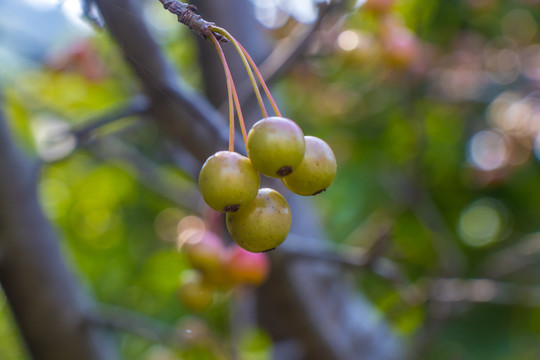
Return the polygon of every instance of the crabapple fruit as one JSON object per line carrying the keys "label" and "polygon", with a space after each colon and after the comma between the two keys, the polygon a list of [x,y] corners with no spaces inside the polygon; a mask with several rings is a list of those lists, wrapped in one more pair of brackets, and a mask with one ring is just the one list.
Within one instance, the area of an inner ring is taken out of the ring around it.
{"label": "crabapple fruit", "polygon": [[226,223],[228,231],[235,242],[244,249],[251,252],[264,252],[274,249],[284,241],[290,229],[291,223],[291,213],[287,201],[275,190],[267,188],[261,188],[254,201],[244,206],[234,213],[227,213],[226,218]]}
{"label": "crabapple fruit", "polygon": [[263,174],[272,177],[280,177],[288,175],[295,170],[302,160],[305,148],[304,136],[302,131],[298,125],[293,121],[282,117],[275,116],[262,119],[255,123],[249,132],[247,139],[247,153],[254,167]]}
{"label": "crabapple fruit", "polygon": [[201,230],[196,232],[187,239],[183,246],[188,259],[192,267],[200,270],[206,274],[216,271],[221,267],[222,257],[225,251],[225,247],[219,237],[214,232]]}
{"label": "crabapple fruit", "polygon": [[251,202],[257,194],[260,182],[260,176],[248,158],[235,152],[225,151],[219,151],[207,159],[202,168],[199,177],[199,188],[202,196],[206,203],[212,208],[217,211],[224,212],[234,212],[244,205]]}
{"label": "crabapple fruit", "polygon": [[287,188],[296,194],[306,196],[315,195],[327,189],[332,183],[336,175],[337,166],[335,157],[333,152],[329,145],[321,139],[313,136],[305,136],[306,149],[303,161],[297,169],[291,174],[283,178],[282,181]]}
{"label": "crabapple fruit", "polygon": [[254,253],[247,251],[236,245],[233,245],[230,249],[225,263],[225,267],[227,274],[232,282],[238,284],[247,284],[257,286],[264,282],[268,276],[269,270],[269,261],[267,255],[263,253]]}
{"label": "crabapple fruit", "polygon": [[178,292],[179,299],[186,308],[195,311],[201,311],[207,308],[212,303],[213,297],[213,291],[211,287],[204,283],[201,274],[195,271],[186,270],[181,275],[181,283]]}

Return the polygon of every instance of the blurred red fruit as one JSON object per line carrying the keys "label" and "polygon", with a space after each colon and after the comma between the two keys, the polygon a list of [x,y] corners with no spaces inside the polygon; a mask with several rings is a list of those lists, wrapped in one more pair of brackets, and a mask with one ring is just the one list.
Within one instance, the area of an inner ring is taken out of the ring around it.
{"label": "blurred red fruit", "polygon": [[269,261],[267,255],[263,253],[254,253],[247,251],[236,245],[233,245],[230,249],[225,265],[225,268],[230,279],[234,283],[240,284],[259,285],[265,281],[269,272]]}
{"label": "blurred red fruit", "polygon": [[389,65],[398,68],[407,68],[412,66],[412,65],[419,60],[421,49],[420,43],[415,34],[404,26],[400,25],[398,21],[392,17],[388,17],[382,26],[381,31],[381,40],[383,56]]}
{"label": "blurred red fruit", "polygon": [[88,81],[98,82],[105,79],[107,76],[107,72],[105,64],[100,58],[93,44],[88,40],[84,39],[72,44],[66,49],[52,56],[47,62],[48,67],[59,72],[65,72],[78,73],[85,77]]}

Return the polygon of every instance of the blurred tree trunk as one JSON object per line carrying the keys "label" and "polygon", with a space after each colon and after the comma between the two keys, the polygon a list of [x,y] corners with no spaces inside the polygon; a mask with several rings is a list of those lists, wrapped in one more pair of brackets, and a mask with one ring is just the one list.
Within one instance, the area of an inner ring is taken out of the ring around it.
{"label": "blurred tree trunk", "polygon": [[89,304],[66,266],[59,249],[58,239],[51,225],[40,209],[37,196],[37,177],[39,168],[36,162],[32,162],[17,149],[10,135],[0,105],[0,281],[23,339],[33,359],[40,360],[99,360],[115,358],[99,333],[99,329],[92,326],[88,320]]}

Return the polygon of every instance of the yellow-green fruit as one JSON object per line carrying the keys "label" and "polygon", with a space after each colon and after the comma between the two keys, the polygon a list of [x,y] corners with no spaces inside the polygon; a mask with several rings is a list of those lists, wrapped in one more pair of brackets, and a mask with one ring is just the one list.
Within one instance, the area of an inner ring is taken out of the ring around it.
{"label": "yellow-green fruit", "polygon": [[329,145],[319,138],[310,136],[305,136],[306,147],[305,154],[302,162],[298,168],[291,174],[281,179],[288,189],[297,194],[305,196],[315,195],[327,189],[332,183],[336,175],[337,166],[335,157],[333,152]]}
{"label": "yellow-green fruit", "polygon": [[208,158],[202,168],[199,177],[199,188],[202,196],[206,203],[212,208],[217,211],[224,212],[234,212],[244,205],[252,201],[257,194],[260,182],[260,178],[259,174],[248,158],[235,152],[225,151],[220,151]]}
{"label": "yellow-green fruit", "polygon": [[290,229],[291,223],[291,213],[287,201],[277,191],[267,188],[261,188],[254,201],[248,204],[235,213],[227,213],[226,218],[226,223],[228,231],[235,242],[242,248],[251,252],[262,252],[274,249],[284,241]]}
{"label": "yellow-green fruit", "polygon": [[202,276],[196,272],[187,270],[181,274],[181,283],[178,292],[179,299],[186,308],[195,311],[201,311],[209,307],[213,299],[213,289],[203,282]]}
{"label": "yellow-green fruit", "polygon": [[288,175],[296,169],[303,159],[305,147],[304,136],[303,132],[297,124],[291,120],[280,117],[269,117],[261,120],[254,124],[248,135],[247,142],[247,153],[255,168],[263,174],[272,177],[280,177]]}
{"label": "yellow-green fruit", "polygon": [[183,248],[192,267],[201,271],[205,274],[219,271],[219,270],[222,265],[222,257],[225,252],[225,248],[219,236],[212,232],[207,230],[203,231],[201,230],[192,234],[183,245]]}

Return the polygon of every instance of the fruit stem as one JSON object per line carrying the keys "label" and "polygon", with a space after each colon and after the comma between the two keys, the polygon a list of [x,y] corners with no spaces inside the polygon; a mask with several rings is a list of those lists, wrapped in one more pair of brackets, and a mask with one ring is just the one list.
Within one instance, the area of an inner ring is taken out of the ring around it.
{"label": "fruit stem", "polygon": [[[247,149],[247,134],[242,112],[236,88],[235,87],[233,82],[232,84],[232,88],[233,92],[234,100],[237,112],[243,138],[244,143]],[[228,68],[230,79],[231,77],[231,83],[232,81],[232,76],[229,69]]]}
{"label": "fruit stem", "polygon": [[270,92],[264,79],[258,67],[249,54],[245,49],[239,42],[238,44],[255,72],[267,96],[276,115],[277,116],[282,117],[281,113],[273,97]]}
{"label": "fruit stem", "polygon": [[269,117],[263,101],[256,81],[248,61],[242,50],[242,48],[236,39],[226,30],[217,26],[211,26],[207,28],[212,32],[215,32],[221,35],[231,42],[240,56],[242,60],[244,66],[247,72],[249,77],[259,104],[263,117]]}
{"label": "fruit stem", "polygon": [[[210,39],[219,55],[221,61],[225,71],[227,86],[228,97],[229,115],[229,151],[234,153],[234,116],[233,93],[232,88],[234,88],[234,84],[227,62],[223,51],[219,43],[216,38],[212,32],[210,32]],[[236,94],[236,89],[234,91]]]}

